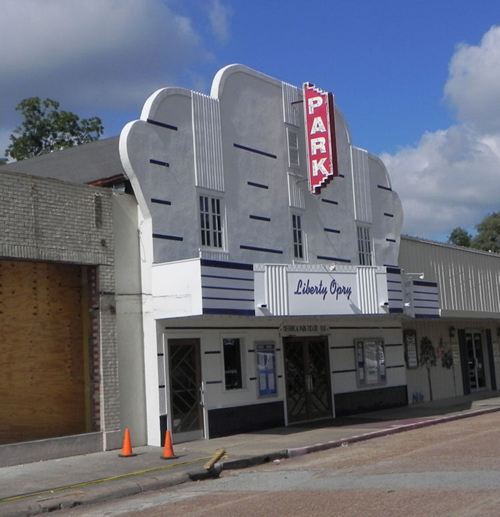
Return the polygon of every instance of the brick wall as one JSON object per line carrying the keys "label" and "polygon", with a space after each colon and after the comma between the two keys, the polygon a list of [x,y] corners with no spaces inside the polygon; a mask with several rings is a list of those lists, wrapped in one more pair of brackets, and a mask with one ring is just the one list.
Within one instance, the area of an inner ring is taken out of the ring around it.
{"label": "brick wall", "polygon": [[80,185],[69,184],[61,181],[14,173],[0,167],[0,259],[18,259],[70,263],[96,267],[89,269],[96,271],[94,282],[95,288],[93,303],[97,304],[91,319],[92,327],[90,349],[94,351],[91,363],[94,407],[93,421],[101,432],[112,433],[120,429],[118,362],[116,335],[114,262],[114,247],[112,225],[112,194],[110,190]]}

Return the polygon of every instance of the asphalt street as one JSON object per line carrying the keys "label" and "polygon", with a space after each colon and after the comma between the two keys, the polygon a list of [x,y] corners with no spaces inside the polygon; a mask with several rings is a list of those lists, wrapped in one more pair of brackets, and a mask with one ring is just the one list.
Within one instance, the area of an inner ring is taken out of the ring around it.
{"label": "asphalt street", "polygon": [[248,516],[265,515],[420,516],[446,515],[461,516],[500,516],[500,413],[493,413],[367,441],[292,459],[283,460],[242,471],[225,471],[220,479],[198,483],[123,499],[110,503],[69,512],[73,517],[94,516],[143,515],[147,517],[166,515]]}

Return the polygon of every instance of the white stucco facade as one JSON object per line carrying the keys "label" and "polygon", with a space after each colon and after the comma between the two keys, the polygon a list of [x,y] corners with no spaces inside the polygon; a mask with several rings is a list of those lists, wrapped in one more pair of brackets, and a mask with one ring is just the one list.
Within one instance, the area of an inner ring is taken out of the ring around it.
{"label": "white stucco facade", "polygon": [[229,65],[215,75],[210,96],[179,88],[164,88],[154,93],[145,103],[140,119],[127,124],[121,133],[119,146],[122,165],[137,198],[143,339],[144,403],[129,411],[145,421],[147,443],[159,446],[165,429],[173,430],[175,440],[213,437],[231,433],[408,403],[408,371],[414,392],[426,381],[407,368],[403,330],[419,321],[436,321],[442,306],[436,276],[411,275],[412,268],[401,269],[399,261],[403,210],[383,162],[368,152],[354,146],[342,113],[335,111],[338,175],[316,195],[309,192],[301,89],[240,65]]}

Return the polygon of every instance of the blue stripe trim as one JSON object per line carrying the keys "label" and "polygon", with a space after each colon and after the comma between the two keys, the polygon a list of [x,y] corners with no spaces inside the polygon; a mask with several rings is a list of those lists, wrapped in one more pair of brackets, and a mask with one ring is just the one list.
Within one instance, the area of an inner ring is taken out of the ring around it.
{"label": "blue stripe trim", "polygon": [[283,251],[274,249],[257,247],[256,246],[244,245],[240,245],[240,249],[248,250],[252,251],[265,252],[277,254],[283,254]]}
{"label": "blue stripe trim", "polygon": [[226,287],[210,286],[206,285],[202,285],[202,288],[207,289],[227,290],[234,291],[253,292],[254,292],[254,289],[240,288]]}
{"label": "blue stripe trim", "polygon": [[399,266],[395,265],[387,264],[383,264],[384,267],[389,268],[397,269],[399,274],[401,272]]}
{"label": "blue stripe trim", "polygon": [[393,292],[402,293],[402,290],[400,289],[388,289],[388,292]]}
{"label": "blue stripe trim", "polygon": [[229,301],[248,302],[253,302],[256,300],[252,299],[245,299],[220,297],[215,297],[203,296],[202,299],[205,300],[210,300],[225,301]]}
{"label": "blue stripe trim", "polygon": [[403,302],[403,299],[394,298],[390,298],[390,296],[388,300],[390,302]]}
{"label": "blue stripe trim", "polygon": [[172,204],[171,201],[158,199],[156,198],[151,198],[151,202],[153,203],[166,205],[170,205]]}
{"label": "blue stripe trim", "polygon": [[207,385],[210,384],[222,384],[222,380],[218,380],[214,381],[205,381]]}
{"label": "blue stripe trim", "polygon": [[387,283],[390,284],[396,284],[400,285],[403,283],[399,280],[387,280]]}
{"label": "blue stripe trim", "polygon": [[414,290],[413,293],[416,294],[421,294],[429,296],[429,295],[434,296],[437,298],[438,297],[438,293],[437,292],[435,293],[424,291],[420,291]]}
{"label": "blue stripe trim", "polygon": [[402,313],[404,312],[402,308],[389,308],[389,313]]}
{"label": "blue stripe trim", "polygon": [[401,272],[400,268],[393,267],[389,266],[386,266],[386,271],[387,273],[396,274],[400,274]]}
{"label": "blue stripe trim", "polygon": [[338,205],[338,202],[336,201],[331,200],[323,198],[321,198],[321,201],[325,203],[336,205]]}
{"label": "blue stripe trim", "polygon": [[389,213],[385,213],[384,211],[383,215],[387,217],[393,218],[394,216],[394,214]]}
{"label": "blue stripe trim", "polygon": [[165,123],[148,118],[146,121],[147,123],[172,130],[177,131],[178,129],[179,128],[170,124]]}
{"label": "blue stripe trim", "polygon": [[425,281],[421,281],[415,280],[414,282],[413,280],[413,285],[421,286],[436,287],[437,287],[438,284],[435,282]]}
{"label": "blue stripe trim", "polygon": [[202,266],[222,268],[233,269],[246,270],[253,271],[253,264],[240,263],[236,262],[231,262],[221,261],[206,259],[201,259],[201,264]]}
{"label": "blue stripe trim", "polygon": [[[404,365],[396,365],[390,366],[386,365],[386,369],[402,368],[406,368],[406,366]],[[387,346],[386,344],[385,346]]]}
{"label": "blue stripe trim", "polygon": [[324,260],[334,261],[338,262],[347,263],[351,263],[351,261],[350,259],[346,259],[334,257],[324,256],[317,256],[317,259]]}
{"label": "blue stripe trim", "polygon": [[219,350],[209,350],[204,352],[205,355],[216,354],[221,354],[221,351]]}
{"label": "blue stripe trim", "polygon": [[271,158],[276,159],[277,159],[277,155],[263,151],[253,148],[248,147],[240,144],[234,143],[233,142],[233,146],[236,148],[248,151],[257,154]]}
{"label": "blue stripe trim", "polygon": [[377,185],[377,188],[388,191],[392,191],[392,188],[382,185]]}
{"label": "blue stripe trim", "polygon": [[249,218],[252,219],[261,221],[270,222],[271,220],[271,218],[262,216],[253,215],[249,215]]}
{"label": "blue stripe trim", "polygon": [[416,314],[415,317],[417,319],[440,319],[440,316],[435,314]]}
{"label": "blue stripe trim", "polygon": [[202,274],[201,277],[204,278],[210,278],[225,279],[243,281],[252,282],[255,280],[252,278],[241,278],[228,276],[214,275],[210,275]]}
{"label": "blue stripe trim", "polygon": [[169,163],[167,162],[162,161],[154,159],[150,159],[149,162],[150,163],[156,165],[157,165],[165,167],[169,167]]}
{"label": "blue stripe trim", "polygon": [[269,186],[262,184],[250,181],[247,181],[247,183],[250,187],[251,186],[263,189],[269,189]]}
{"label": "blue stripe trim", "polygon": [[342,233],[340,231],[340,230],[329,228],[324,228],[324,231],[326,232],[338,234]]}
{"label": "blue stripe trim", "polygon": [[153,238],[178,241],[183,241],[183,237],[170,235],[161,234],[153,233]]}
{"label": "blue stripe trim", "polygon": [[416,297],[415,301],[422,302],[439,302],[439,300],[437,298],[433,299],[417,298]]}
{"label": "blue stripe trim", "polygon": [[334,374],[349,373],[355,373],[356,371],[356,369],[348,369],[344,370],[334,370],[330,373]]}
{"label": "blue stripe trim", "polygon": [[395,239],[387,238],[386,239],[387,242],[396,243],[397,241]]}
{"label": "blue stripe trim", "polygon": [[204,308],[203,310],[203,314],[207,314],[222,315],[226,314],[229,315],[240,315],[255,316],[255,311],[253,310],[228,309],[220,309],[208,308]]}

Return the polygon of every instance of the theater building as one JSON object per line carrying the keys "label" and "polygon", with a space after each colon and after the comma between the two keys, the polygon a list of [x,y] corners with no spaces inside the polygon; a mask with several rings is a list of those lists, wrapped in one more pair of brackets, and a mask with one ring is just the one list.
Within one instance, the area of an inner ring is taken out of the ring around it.
{"label": "theater building", "polygon": [[383,163],[375,156],[353,145],[345,120],[326,93],[309,85],[301,89],[240,65],[227,66],[215,75],[210,96],[179,88],[164,88],[146,100],[140,119],[125,125],[118,144],[123,167],[138,202],[143,286],[145,386],[148,443],[159,444],[166,427],[173,431],[175,441],[212,437],[275,426],[326,419],[356,411],[408,404],[408,386],[402,321],[440,317],[439,288],[435,281],[404,273],[399,264],[402,206]]}

